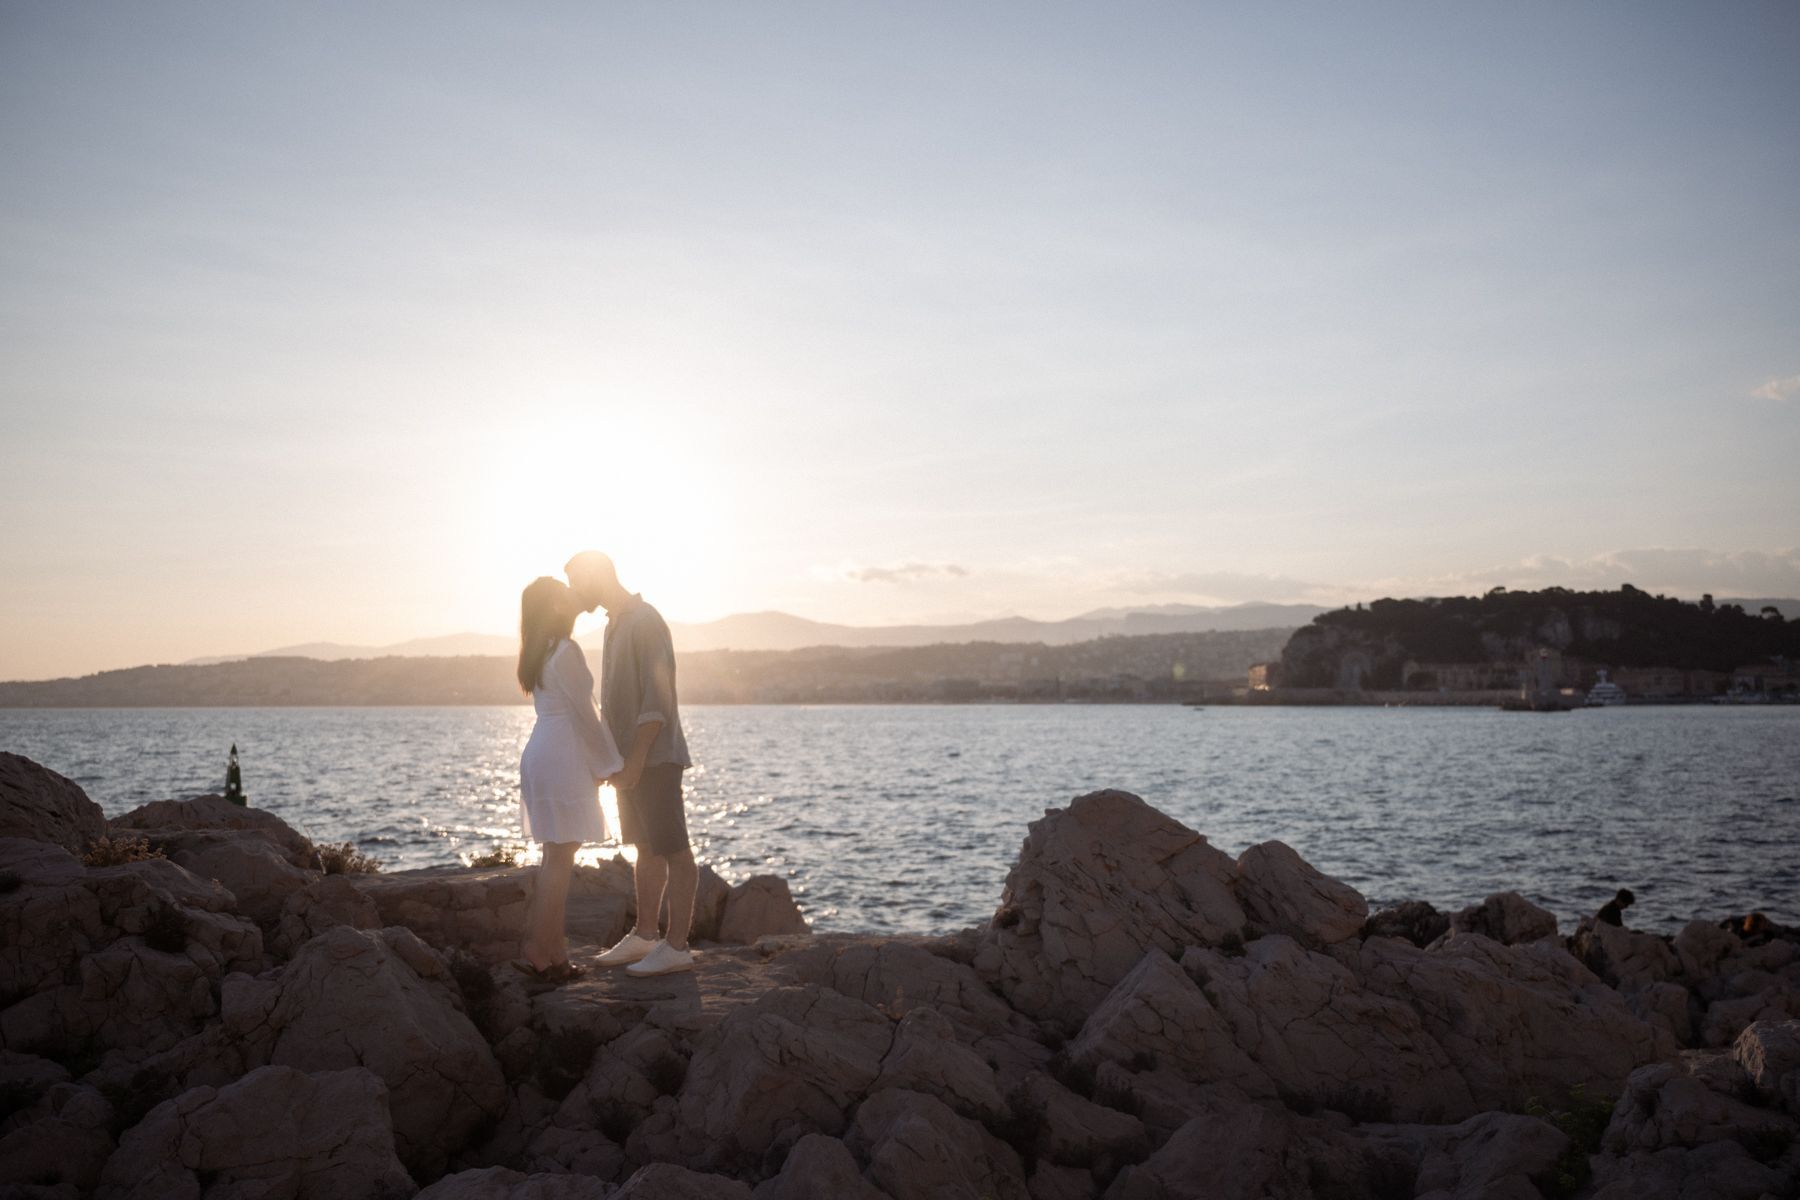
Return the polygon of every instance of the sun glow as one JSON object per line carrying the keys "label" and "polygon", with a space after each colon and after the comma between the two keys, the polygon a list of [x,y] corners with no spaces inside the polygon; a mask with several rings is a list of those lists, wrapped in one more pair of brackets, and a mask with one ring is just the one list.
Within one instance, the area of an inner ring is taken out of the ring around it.
{"label": "sun glow", "polygon": [[[720,606],[711,593],[719,576],[719,553],[729,545],[729,510],[721,506],[708,464],[682,450],[678,430],[649,430],[607,420],[502,437],[503,446],[483,456],[490,473],[472,497],[471,527],[477,531],[475,551],[480,586],[491,596],[504,628],[516,628],[519,591],[537,575],[560,576],[567,558],[584,548],[603,551],[614,559],[625,587],[642,592],[671,620],[709,617]],[[578,633],[589,632],[604,615],[596,614],[577,623]]]}

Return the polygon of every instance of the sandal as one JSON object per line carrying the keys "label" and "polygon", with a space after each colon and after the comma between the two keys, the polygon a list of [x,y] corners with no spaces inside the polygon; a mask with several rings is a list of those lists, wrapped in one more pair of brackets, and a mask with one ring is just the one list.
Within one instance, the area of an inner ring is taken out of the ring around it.
{"label": "sandal", "polygon": [[535,982],[550,986],[557,986],[581,978],[587,973],[585,969],[567,961],[540,968],[533,966],[527,959],[517,959],[509,961],[511,966]]}
{"label": "sandal", "polygon": [[585,968],[566,961],[546,968],[542,974],[542,978],[559,985],[581,978],[587,973]]}

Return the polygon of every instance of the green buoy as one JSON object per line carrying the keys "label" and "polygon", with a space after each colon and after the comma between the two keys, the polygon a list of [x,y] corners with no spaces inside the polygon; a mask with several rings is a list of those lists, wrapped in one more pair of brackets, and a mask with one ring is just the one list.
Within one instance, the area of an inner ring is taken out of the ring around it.
{"label": "green buoy", "polygon": [[238,750],[234,742],[229,752],[224,797],[230,802],[238,806],[247,806],[246,798],[243,792]]}

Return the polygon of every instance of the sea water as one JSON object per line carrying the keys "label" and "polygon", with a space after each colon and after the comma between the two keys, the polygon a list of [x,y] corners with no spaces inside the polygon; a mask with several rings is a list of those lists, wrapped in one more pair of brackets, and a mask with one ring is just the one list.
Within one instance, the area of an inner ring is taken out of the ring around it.
{"label": "sea water", "polygon": [[[1379,904],[1416,897],[1452,909],[1513,888],[1572,922],[1629,885],[1640,900],[1627,916],[1635,926],[1671,931],[1688,919],[1762,910],[1781,922],[1800,922],[1800,707],[1619,708],[1550,715],[1461,708],[1211,708],[1069,706],[693,707],[684,714],[696,766],[687,775],[689,824],[698,854],[730,880],[765,871],[785,875],[816,929],[939,932],[988,920],[1029,823],[1085,790],[1129,789],[1234,855],[1253,843],[1278,838]],[[454,862],[518,838],[517,763],[533,719],[529,707],[0,710],[0,745],[72,777],[112,816],[151,800],[222,790],[227,748],[238,745],[249,799],[320,841],[351,841],[396,869]]]}

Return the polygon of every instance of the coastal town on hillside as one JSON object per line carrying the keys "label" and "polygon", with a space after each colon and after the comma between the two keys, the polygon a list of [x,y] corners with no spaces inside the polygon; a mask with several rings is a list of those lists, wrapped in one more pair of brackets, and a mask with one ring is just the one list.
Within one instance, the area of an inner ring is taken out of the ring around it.
{"label": "coastal town on hillside", "polygon": [[1495,588],[1482,596],[1379,601],[1322,615],[1288,639],[1278,660],[1255,664],[1248,672],[1246,692],[1251,702],[1456,704],[1489,703],[1551,710],[1630,703],[1764,702],[1800,699],[1800,622],[1788,622],[1778,606],[1716,603],[1709,594],[1695,603],[1647,593],[1626,583],[1615,591],[1579,592],[1553,587],[1534,592]]}
{"label": "coastal town on hillside", "polygon": [[[1679,668],[1666,666],[1611,667],[1544,647],[1538,654],[1524,659],[1468,663],[1407,660],[1399,692],[1410,703],[1430,703],[1438,697],[1448,704],[1493,699],[1536,688],[1542,671],[1549,688],[1568,701],[1596,705],[1613,703],[1800,702],[1800,662],[1780,658],[1740,665],[1730,671]],[[1306,702],[1312,694],[1346,696],[1364,693],[1355,663],[1347,664],[1342,686],[1330,688],[1283,688],[1280,660],[1253,664],[1240,698],[1252,703],[1277,701]],[[1369,688],[1369,695],[1389,695]]]}

